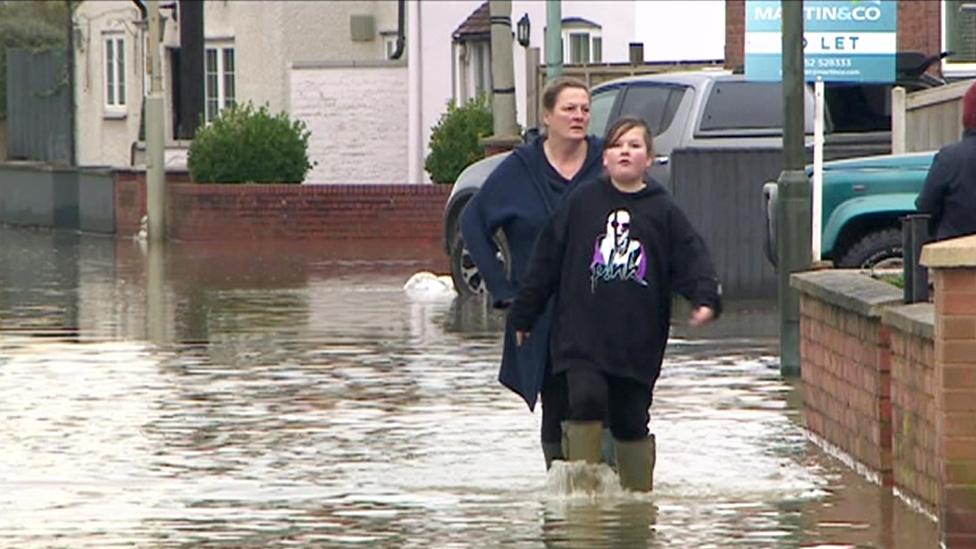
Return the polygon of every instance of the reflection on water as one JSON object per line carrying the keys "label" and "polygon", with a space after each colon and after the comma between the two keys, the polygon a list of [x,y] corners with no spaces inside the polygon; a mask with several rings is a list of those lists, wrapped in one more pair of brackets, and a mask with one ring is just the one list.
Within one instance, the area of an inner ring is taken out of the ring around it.
{"label": "reflection on water", "polygon": [[655,493],[648,495],[622,494],[612,486],[592,497],[566,491],[559,467],[547,479],[537,441],[539,418],[495,382],[502,318],[479,302],[431,296],[411,299],[401,287],[412,272],[432,267],[401,246],[398,256],[280,244],[241,248],[213,245],[177,245],[166,248],[159,273],[136,243],[56,233],[0,230],[0,460],[0,546],[33,547],[266,547],[270,546],[515,547],[934,547],[936,526],[808,443],[800,426],[798,390],[779,379],[775,353],[775,313],[759,304],[734,305],[713,332],[690,332],[679,324],[655,397],[651,426],[659,441]]}

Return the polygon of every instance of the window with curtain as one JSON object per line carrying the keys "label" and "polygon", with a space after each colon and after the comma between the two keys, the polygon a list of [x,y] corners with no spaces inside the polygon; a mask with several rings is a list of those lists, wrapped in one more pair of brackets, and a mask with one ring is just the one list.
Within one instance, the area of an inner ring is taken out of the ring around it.
{"label": "window with curtain", "polygon": [[235,49],[231,46],[220,46],[218,47],[207,47],[205,51],[205,85],[206,101],[205,114],[207,123],[212,121],[222,109],[236,105],[235,76],[236,71],[235,64]]}
{"label": "window with curtain", "polygon": [[105,77],[105,104],[107,108],[115,109],[124,108],[126,104],[125,41],[123,34],[107,34],[104,39],[105,57],[104,71]]}
{"label": "window with curtain", "polygon": [[573,32],[570,35],[570,58],[569,62],[575,64],[586,63],[590,63],[590,37],[589,33]]}

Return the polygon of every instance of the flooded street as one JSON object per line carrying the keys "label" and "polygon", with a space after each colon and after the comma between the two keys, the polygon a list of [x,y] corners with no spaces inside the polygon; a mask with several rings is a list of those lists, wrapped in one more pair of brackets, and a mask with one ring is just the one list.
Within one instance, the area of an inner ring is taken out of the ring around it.
{"label": "flooded street", "polygon": [[441,268],[407,247],[383,251],[361,245],[323,251],[321,242],[303,246],[240,243],[171,245],[162,257],[150,257],[134,242],[53,232],[0,229],[0,547],[893,547],[909,549],[937,547],[937,525],[809,442],[802,428],[799,390],[779,377],[772,304],[732,303],[719,323],[699,333],[676,329],[655,395],[651,426],[659,444],[654,493],[643,497],[609,490],[593,498],[564,493],[558,468],[547,477],[538,443],[539,416],[496,382],[502,320],[479,301],[463,302],[438,293],[408,293],[402,286],[416,271]]}

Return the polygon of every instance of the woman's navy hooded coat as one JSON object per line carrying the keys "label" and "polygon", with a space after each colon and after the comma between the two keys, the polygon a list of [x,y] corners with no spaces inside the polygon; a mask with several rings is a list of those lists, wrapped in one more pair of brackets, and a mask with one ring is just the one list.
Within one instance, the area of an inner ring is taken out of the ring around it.
{"label": "woman's navy hooded coat", "polygon": [[[578,173],[568,181],[559,176],[547,160],[543,149],[544,137],[518,147],[490,174],[477,194],[466,206],[460,221],[462,237],[484,281],[495,307],[503,307],[515,298],[520,280],[525,272],[538,234],[567,193],[581,182],[594,179],[602,173],[602,140],[589,136],[587,157]],[[552,302],[535,325],[533,337],[520,347],[515,346],[514,328],[506,321],[502,362],[499,374],[499,381],[522,397],[533,410],[542,386],[548,359],[548,336],[552,313]],[[492,238],[499,229],[503,232],[511,254],[510,276],[506,277],[502,264],[498,261]]]}

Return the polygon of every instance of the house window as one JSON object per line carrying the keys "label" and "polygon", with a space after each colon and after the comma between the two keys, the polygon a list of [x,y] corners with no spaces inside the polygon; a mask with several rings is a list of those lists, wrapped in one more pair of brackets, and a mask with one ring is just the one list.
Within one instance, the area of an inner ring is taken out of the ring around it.
{"label": "house window", "polygon": [[106,35],[104,40],[105,48],[105,106],[110,109],[120,109],[125,107],[126,103],[125,38],[122,34]]}
{"label": "house window", "polygon": [[588,21],[579,22],[579,18],[572,18],[578,20],[571,23],[564,22],[564,26],[562,34],[562,40],[564,49],[563,54],[569,64],[602,63],[602,30],[600,26]]}
{"label": "house window", "polygon": [[570,51],[569,62],[575,64],[586,63],[590,61],[590,37],[589,33],[575,33],[570,33]]}
{"label": "house window", "polygon": [[955,53],[947,60],[951,63],[976,63],[976,0],[945,0],[945,31],[946,49]]}
{"label": "house window", "polygon": [[217,116],[222,109],[236,105],[235,84],[235,52],[234,47],[207,47],[205,53],[206,120],[210,122]]}

